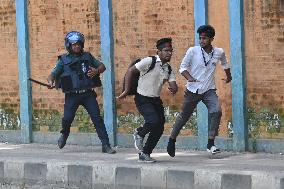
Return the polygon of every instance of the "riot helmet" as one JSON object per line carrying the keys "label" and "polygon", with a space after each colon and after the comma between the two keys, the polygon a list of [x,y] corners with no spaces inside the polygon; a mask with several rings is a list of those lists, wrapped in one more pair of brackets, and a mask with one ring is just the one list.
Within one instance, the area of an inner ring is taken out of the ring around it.
{"label": "riot helmet", "polygon": [[84,45],[85,39],[83,34],[77,31],[72,31],[68,33],[67,33],[65,37],[65,47],[68,52],[72,51],[71,50],[71,45],[79,42],[83,49],[84,47]]}

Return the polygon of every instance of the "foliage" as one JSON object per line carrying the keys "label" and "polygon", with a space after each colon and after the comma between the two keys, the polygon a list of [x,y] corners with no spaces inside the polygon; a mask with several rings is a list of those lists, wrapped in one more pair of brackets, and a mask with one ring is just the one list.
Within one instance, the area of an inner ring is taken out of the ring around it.
{"label": "foliage", "polygon": [[56,110],[46,110],[35,109],[33,112],[32,123],[33,131],[39,131],[41,126],[47,126],[49,130],[50,131],[55,132],[60,130],[61,126],[61,113]]}
{"label": "foliage", "polygon": [[[248,133],[250,138],[257,138],[263,133],[261,132],[266,132],[270,134],[271,138],[273,134],[282,132],[281,131],[281,127],[284,127],[284,117],[279,114],[277,110],[269,108],[263,108],[258,111],[254,108],[253,107],[249,107],[247,111],[248,129]],[[230,138],[231,137],[233,136],[233,126],[231,121],[229,121],[227,126],[228,128]]]}
{"label": "foliage", "polygon": [[20,128],[20,118],[19,113],[14,112],[12,109],[8,109],[4,107],[3,106],[0,110],[0,129],[7,130],[19,130]]}

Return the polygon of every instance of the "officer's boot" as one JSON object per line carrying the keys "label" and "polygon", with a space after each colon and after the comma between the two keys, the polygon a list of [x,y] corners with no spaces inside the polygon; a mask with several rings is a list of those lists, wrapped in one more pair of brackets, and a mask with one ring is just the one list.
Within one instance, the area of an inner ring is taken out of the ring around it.
{"label": "officer's boot", "polygon": [[110,145],[102,145],[102,153],[114,154],[117,152],[111,148]]}
{"label": "officer's boot", "polygon": [[65,146],[67,139],[69,135],[67,134],[62,134],[58,140],[58,147],[61,149]]}

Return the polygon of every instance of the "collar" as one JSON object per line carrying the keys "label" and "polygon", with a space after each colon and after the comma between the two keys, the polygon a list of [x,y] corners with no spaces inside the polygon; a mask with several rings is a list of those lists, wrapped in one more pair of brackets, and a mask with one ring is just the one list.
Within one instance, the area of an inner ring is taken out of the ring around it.
{"label": "collar", "polygon": [[155,55],[156,59],[156,62],[161,62],[161,60],[159,56],[157,55]]}
{"label": "collar", "polygon": [[156,62],[159,62],[161,66],[163,66],[169,64],[169,62],[167,62],[163,64],[159,56],[158,55],[154,56],[156,57]]}
{"label": "collar", "polygon": [[210,55],[211,54],[214,52],[214,46],[212,46],[212,51],[209,53],[207,53],[204,49],[200,47],[201,50],[205,53]]}

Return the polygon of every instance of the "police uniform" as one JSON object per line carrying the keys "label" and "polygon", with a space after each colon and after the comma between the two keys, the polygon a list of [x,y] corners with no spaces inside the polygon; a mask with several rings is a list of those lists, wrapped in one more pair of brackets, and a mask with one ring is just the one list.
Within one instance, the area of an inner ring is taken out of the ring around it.
{"label": "police uniform", "polygon": [[[101,141],[102,145],[102,152],[112,154],[116,152],[112,149],[111,149],[107,132],[102,118],[100,115],[100,111],[98,103],[96,99],[97,95],[93,89],[95,87],[101,86],[99,74],[97,74],[92,78],[88,76],[89,67],[98,68],[103,64],[97,60],[88,52],[83,52],[84,44],[85,40],[84,35],[76,31],[72,31],[67,33],[65,37],[65,47],[68,52],[67,54],[64,54],[58,57],[57,63],[55,67],[48,78],[49,83],[55,83],[55,88],[61,88],[65,94],[64,115],[62,119],[62,126],[61,135],[58,141],[58,145],[60,149],[64,147],[70,132],[70,128],[75,116],[75,114],[79,106],[82,105],[87,111],[90,116],[92,121],[95,125],[98,136]],[[74,44],[74,48],[77,49],[74,53],[71,45]],[[78,51],[76,44],[82,48]]]}
{"label": "police uniform", "polygon": [[75,114],[79,106],[82,105],[86,109],[90,116],[92,121],[96,128],[97,133],[103,145],[110,145],[109,140],[103,120],[100,115],[100,112],[97,100],[96,99],[96,94],[94,90],[92,90],[93,87],[100,86],[100,80],[97,78],[94,79],[87,76],[87,71],[90,66],[96,68],[102,63],[95,59],[89,52],[84,52],[80,55],[66,54],[59,56],[58,61],[55,67],[52,72],[52,74],[60,83],[56,85],[61,88],[65,94],[64,115],[62,119],[62,128],[61,133],[68,136],[70,132],[71,123],[74,120]]}

